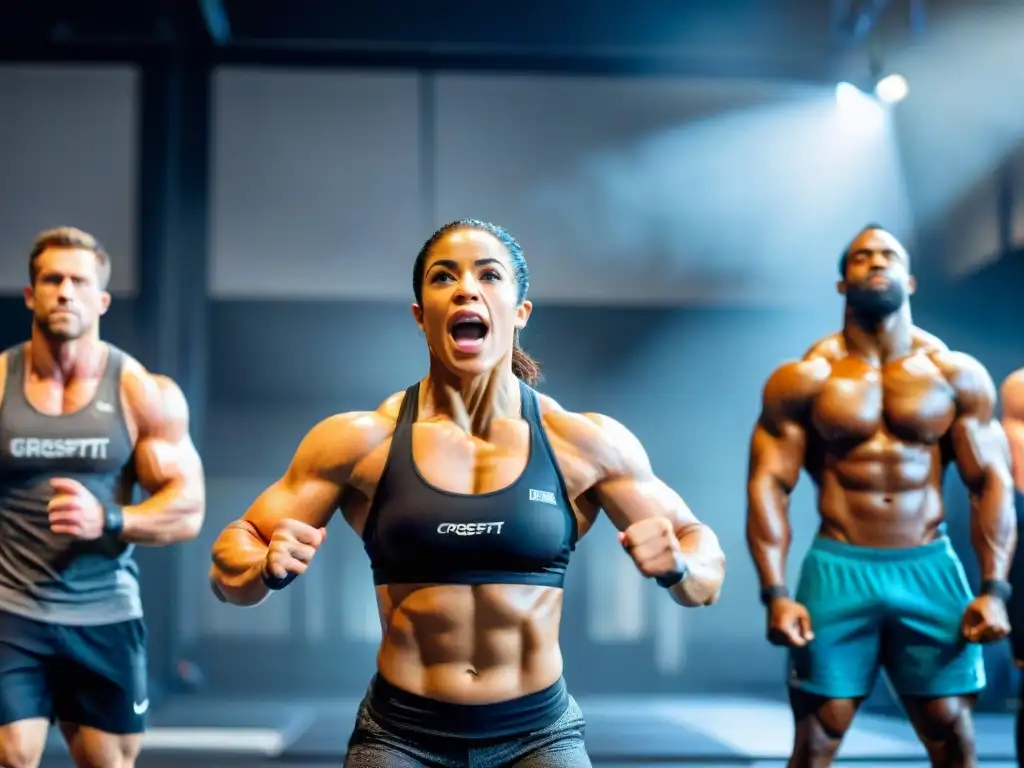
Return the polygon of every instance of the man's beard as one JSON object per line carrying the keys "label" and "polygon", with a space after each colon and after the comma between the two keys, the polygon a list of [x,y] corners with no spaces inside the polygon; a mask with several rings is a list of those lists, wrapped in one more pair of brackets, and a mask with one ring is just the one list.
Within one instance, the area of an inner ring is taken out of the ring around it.
{"label": "man's beard", "polygon": [[49,318],[37,318],[35,320],[35,324],[44,337],[52,341],[72,341],[80,337],[85,330],[79,322],[65,322],[55,327],[51,323]]}
{"label": "man's beard", "polygon": [[876,322],[898,311],[906,301],[907,295],[905,288],[901,283],[890,281],[886,287],[879,289],[849,283],[846,288],[846,299],[847,305],[858,318],[870,322]]}

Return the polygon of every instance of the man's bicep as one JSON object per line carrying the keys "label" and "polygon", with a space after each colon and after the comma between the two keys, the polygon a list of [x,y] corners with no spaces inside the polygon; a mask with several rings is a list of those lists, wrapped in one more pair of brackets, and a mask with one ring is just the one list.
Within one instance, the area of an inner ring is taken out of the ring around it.
{"label": "man's bicep", "polygon": [[1006,433],[997,417],[997,393],[995,385],[987,370],[977,360],[961,354],[952,358],[957,364],[951,380],[957,393],[957,416],[948,434],[952,456],[962,479],[969,488],[980,488],[987,475],[992,472],[1004,473],[1009,471],[1010,453]]}
{"label": "man's bicep", "polygon": [[1009,473],[1010,463],[1010,449],[1006,434],[1001,423],[990,414],[986,415],[967,414],[958,418],[950,432],[953,457],[962,480],[970,488],[980,488],[989,473],[996,472],[1000,474]]}
{"label": "man's bicep", "polygon": [[763,388],[761,410],[751,438],[748,473],[749,480],[767,479],[780,483],[790,491],[796,484],[803,466],[807,447],[807,431],[803,422],[807,420],[812,396],[828,372],[828,365],[822,360],[816,359],[795,364],[785,364],[772,373]]}
{"label": "man's bicep", "polygon": [[973,407],[966,409],[959,414],[947,436],[952,457],[962,480],[971,491],[980,491],[989,475],[995,473],[999,476],[1009,475],[1011,462],[1010,446],[1003,426],[994,415],[994,395],[989,402],[975,402]]}
{"label": "man's bicep", "polygon": [[167,376],[155,375],[151,378],[156,387],[141,405],[143,411],[139,426],[139,433],[134,452],[134,470],[140,486],[151,495],[173,483],[202,499],[205,495],[205,482],[202,461],[191,437],[189,408],[183,393],[176,383]]}
{"label": "man's bicep", "polygon": [[761,479],[769,479],[782,485],[790,492],[797,484],[804,461],[806,451],[807,437],[805,428],[797,422],[787,419],[772,419],[763,414],[755,427],[751,442],[749,462],[749,478],[752,482]]}
{"label": "man's bicep", "polygon": [[200,455],[188,434],[180,437],[170,438],[159,436],[140,437],[134,452],[134,470],[140,486],[148,493],[154,494],[173,483],[189,487],[191,491],[204,495],[204,471]]}

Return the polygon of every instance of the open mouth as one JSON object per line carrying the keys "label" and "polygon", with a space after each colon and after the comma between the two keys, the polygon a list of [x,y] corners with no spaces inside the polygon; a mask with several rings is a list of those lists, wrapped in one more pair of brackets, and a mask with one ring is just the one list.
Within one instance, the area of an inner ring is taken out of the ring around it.
{"label": "open mouth", "polygon": [[480,316],[470,312],[458,312],[452,319],[449,325],[449,333],[457,349],[466,352],[473,352],[480,349],[488,333],[489,329],[486,323]]}

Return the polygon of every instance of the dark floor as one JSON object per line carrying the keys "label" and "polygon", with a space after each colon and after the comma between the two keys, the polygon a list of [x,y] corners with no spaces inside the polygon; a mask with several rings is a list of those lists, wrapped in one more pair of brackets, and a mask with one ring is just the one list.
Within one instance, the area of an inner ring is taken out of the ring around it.
{"label": "dark floor", "polygon": [[[672,768],[676,765],[680,768],[723,768],[727,766],[744,766],[748,768],[785,768],[787,761],[761,761],[750,763],[719,762],[715,763],[702,762],[698,763],[685,762],[671,763],[594,763],[594,768]],[[909,762],[885,763],[857,761],[839,761],[835,765],[840,766],[880,768],[931,768],[928,762]],[[272,762],[260,764],[246,763],[253,768],[324,768],[328,765],[343,765],[340,761],[336,763],[290,763]],[[181,763],[140,761],[137,768],[181,768]],[[982,761],[979,765],[985,768],[1017,768],[1017,764],[1003,761],[993,762]],[[189,762],[189,768],[221,768],[226,764],[214,761],[209,763]],[[55,763],[53,768],[64,768],[64,764]]]}
{"label": "dark floor", "polygon": [[[604,768],[679,765],[693,766],[740,765],[772,768],[784,766],[792,742],[792,719],[786,703],[749,698],[699,697],[593,697],[578,700],[587,720],[587,745],[594,764]],[[219,768],[285,765],[294,768],[343,764],[345,745],[358,702],[354,700],[306,701],[233,701],[204,698],[185,698],[173,701],[154,712],[138,768]],[[901,718],[862,713],[849,733],[840,752],[840,761],[873,768],[926,766],[923,751],[909,725]],[[1010,715],[979,715],[975,721],[980,763],[991,768],[1013,768],[1013,725]],[[44,768],[69,765],[58,735],[53,732]]]}
{"label": "dark floor", "polygon": [[[323,768],[342,765],[343,757],[335,761],[297,762],[274,760],[268,761],[228,760],[213,756],[203,760],[190,759],[185,763],[179,758],[142,757],[137,764],[137,768],[220,768],[292,768]],[[609,763],[594,761],[594,768],[724,768],[728,766],[743,766],[747,768],[785,768],[787,761],[781,760],[746,762],[692,762],[688,761],[645,763]],[[835,765],[839,767],[860,768],[930,768],[929,762],[921,761],[880,762],[863,760],[849,761],[840,760]],[[66,757],[45,760],[40,768],[74,768]],[[981,761],[980,768],[1017,768],[1017,763],[1006,761]]]}

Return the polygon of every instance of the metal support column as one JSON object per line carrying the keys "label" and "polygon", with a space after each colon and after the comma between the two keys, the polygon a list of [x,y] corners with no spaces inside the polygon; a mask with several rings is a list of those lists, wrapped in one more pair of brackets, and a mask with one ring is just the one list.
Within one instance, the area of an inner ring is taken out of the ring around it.
{"label": "metal support column", "polygon": [[[207,251],[210,64],[203,46],[179,42],[147,57],[141,77],[139,219],[140,289],[137,305],[140,348],[135,352],[151,371],[171,376],[182,389],[190,405],[193,438],[201,450],[207,395],[207,346],[208,302],[206,286]],[[143,583],[143,595],[150,627],[151,676],[157,684],[172,681],[182,650],[182,616],[195,613],[194,607],[182,603],[190,599],[185,564],[194,562],[195,543],[138,551]]]}

